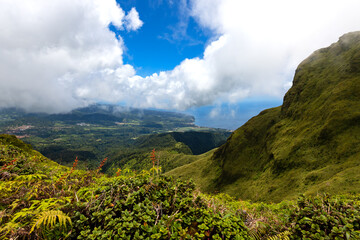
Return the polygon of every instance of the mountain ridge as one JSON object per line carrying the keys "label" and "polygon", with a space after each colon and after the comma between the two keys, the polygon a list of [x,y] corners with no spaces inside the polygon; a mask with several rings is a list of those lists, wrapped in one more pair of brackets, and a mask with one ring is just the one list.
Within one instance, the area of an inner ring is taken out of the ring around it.
{"label": "mountain ridge", "polygon": [[[294,198],[301,192],[309,193],[326,192],[336,193],[343,192],[360,191],[359,185],[360,155],[360,32],[354,32],[343,35],[336,44],[316,51],[303,61],[296,70],[293,85],[284,97],[284,102],[282,106],[265,110],[251,119],[233,133],[225,144],[218,148],[210,158],[206,160],[213,170],[209,166],[196,172],[203,177],[207,177],[203,173],[207,171],[215,171],[218,175],[207,183],[202,183],[202,189],[209,191],[219,191],[229,193],[237,197],[259,201],[278,201],[289,198]],[[174,170],[168,173],[177,176],[188,177],[185,165],[180,171]]]}

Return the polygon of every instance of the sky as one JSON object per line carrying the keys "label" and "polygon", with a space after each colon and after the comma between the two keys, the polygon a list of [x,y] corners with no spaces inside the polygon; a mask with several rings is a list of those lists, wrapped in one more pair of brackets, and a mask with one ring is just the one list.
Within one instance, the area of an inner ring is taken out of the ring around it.
{"label": "sky", "polygon": [[54,113],[65,112],[97,102],[113,103],[133,107],[172,110],[193,114],[199,125],[235,129],[263,109],[280,105],[284,95],[290,87],[297,65],[314,51],[330,45],[347,32],[360,30],[360,0],[252,0],[85,0],[0,0],[0,108],[18,107],[30,112],[41,112]]}

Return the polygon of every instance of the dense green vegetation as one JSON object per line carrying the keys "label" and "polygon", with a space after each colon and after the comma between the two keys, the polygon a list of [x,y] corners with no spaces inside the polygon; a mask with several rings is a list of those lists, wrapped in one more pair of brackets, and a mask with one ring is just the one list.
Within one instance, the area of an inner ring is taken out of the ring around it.
{"label": "dense green vegetation", "polygon": [[[98,105],[78,109],[66,114],[42,114],[26,113],[18,109],[6,109],[0,110],[0,133],[14,134],[21,138],[47,157],[61,164],[71,166],[74,156],[78,156],[80,169],[94,169],[99,161],[107,156],[111,160],[103,169],[107,170],[116,167],[130,167],[137,170],[144,169],[144,164],[138,162],[153,148],[163,151],[165,155],[170,155],[174,150],[184,155],[200,154],[223,144],[230,134],[227,130],[200,128],[194,125],[194,118],[188,115],[170,112],[121,108],[120,106]],[[167,164],[165,171],[181,165],[177,164]]]}
{"label": "dense green vegetation", "polygon": [[175,239],[360,239],[360,195],[334,196],[299,197],[298,201],[285,201],[278,204],[253,203],[246,201],[239,201],[225,194],[213,196],[205,195],[195,190],[194,182],[177,180],[159,174],[156,164],[150,171],[143,171],[137,174],[129,169],[120,170],[112,177],[98,172],[105,161],[94,171],[76,170],[77,160],[74,161],[72,168],[61,166],[49,160],[13,136],[0,135],[0,149],[1,153],[0,164],[0,239]]}
{"label": "dense green vegetation", "polygon": [[299,193],[314,194],[325,192],[334,194],[360,192],[360,59],[360,31],[344,35],[338,42],[326,48],[317,51],[299,65],[295,75],[292,87],[285,96],[283,106],[266,110],[250,120],[232,134],[228,141],[211,155],[201,156],[197,161],[173,170],[168,174],[178,177],[194,179],[201,189],[210,192],[221,191],[243,199],[249,199],[257,201],[279,202],[284,199],[296,199]]}

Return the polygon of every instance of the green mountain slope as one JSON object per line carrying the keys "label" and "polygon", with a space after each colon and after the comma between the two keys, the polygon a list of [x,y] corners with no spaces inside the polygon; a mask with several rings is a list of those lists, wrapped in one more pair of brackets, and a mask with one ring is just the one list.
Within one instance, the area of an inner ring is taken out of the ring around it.
{"label": "green mountain slope", "polygon": [[197,155],[204,153],[221,145],[225,142],[230,133],[222,130],[213,130],[211,131],[205,131],[173,132],[140,136],[128,147],[114,148],[112,153],[108,156],[110,160],[104,167],[105,172],[112,174],[116,172],[118,168],[129,168],[135,170],[149,169],[153,166],[150,160],[150,153],[155,148],[157,157],[160,161],[162,172],[166,172],[170,170],[197,160],[198,159]]}
{"label": "green mountain slope", "polygon": [[14,135],[0,134],[0,181],[18,177],[19,175],[40,174],[48,174],[49,172],[54,173],[56,172],[60,174],[68,169],[67,168],[58,164],[53,161],[48,159],[38,152],[33,150],[32,146],[23,142],[15,137]]}
{"label": "green mountain slope", "polygon": [[199,131],[177,132],[172,132],[160,134],[147,135],[141,137],[134,143],[137,148],[146,148],[150,149],[154,148],[154,146],[163,148],[168,147],[173,147],[174,144],[178,143],[182,143],[188,147],[188,150],[182,150],[186,153],[197,155],[204,153],[222,145],[230,135],[230,132],[224,131],[217,131],[216,130],[203,132]]}
{"label": "green mountain slope", "polygon": [[[246,199],[272,201],[279,201],[283,199],[296,197],[300,193],[316,193],[325,191],[330,193],[359,192],[360,188],[360,31],[343,35],[338,41],[327,48],[318,50],[300,64],[295,75],[292,88],[288,91],[284,98],[284,102],[281,107],[265,110],[234,132],[225,144],[209,157],[199,161],[208,161],[203,168],[193,169],[199,165],[195,163],[174,170],[168,173],[177,176],[188,177],[196,175],[201,176],[201,186],[204,190],[211,191],[219,190]],[[218,172],[215,178],[204,181],[209,171]]]}

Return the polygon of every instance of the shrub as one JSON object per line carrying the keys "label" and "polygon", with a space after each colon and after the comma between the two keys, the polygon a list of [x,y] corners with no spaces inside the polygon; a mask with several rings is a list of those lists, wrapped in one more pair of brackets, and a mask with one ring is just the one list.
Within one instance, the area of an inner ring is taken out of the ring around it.
{"label": "shrub", "polygon": [[296,211],[290,216],[290,222],[293,225],[291,231],[292,234],[291,239],[360,239],[360,201],[359,197],[341,196],[332,197],[328,195],[322,195],[324,196],[306,197],[302,196],[298,198]]}

